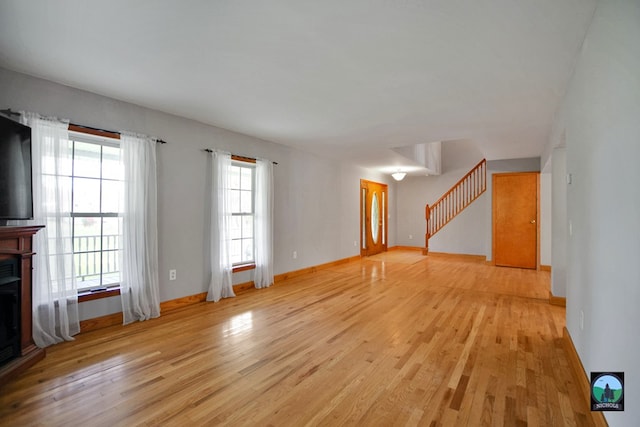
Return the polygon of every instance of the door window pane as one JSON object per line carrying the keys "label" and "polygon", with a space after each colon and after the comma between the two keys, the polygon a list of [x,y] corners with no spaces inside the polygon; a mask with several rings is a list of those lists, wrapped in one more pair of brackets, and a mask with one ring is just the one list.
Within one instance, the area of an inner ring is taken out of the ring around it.
{"label": "door window pane", "polygon": [[385,245],[386,243],[386,233],[385,235],[386,227],[386,193],[382,191],[381,195],[382,207],[381,213],[382,225],[381,230],[382,228],[382,244]]}
{"label": "door window pane", "polygon": [[366,249],[366,189],[362,188],[361,200],[362,204],[361,208],[362,216],[361,220],[362,224],[362,230],[361,243],[362,249]]}
{"label": "door window pane", "polygon": [[379,233],[379,204],[378,200],[377,193],[374,192],[372,199],[371,214],[371,230],[373,243],[376,244],[378,243]]}

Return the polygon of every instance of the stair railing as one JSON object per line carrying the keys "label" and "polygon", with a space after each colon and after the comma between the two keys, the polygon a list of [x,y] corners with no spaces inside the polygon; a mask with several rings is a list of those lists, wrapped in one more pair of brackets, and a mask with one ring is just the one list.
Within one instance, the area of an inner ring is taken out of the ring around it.
{"label": "stair railing", "polygon": [[429,238],[433,236],[457,215],[482,194],[486,191],[486,159],[483,159],[439,199],[431,205],[427,204],[425,210],[426,223],[425,246],[423,250],[423,254],[427,255],[429,248]]}

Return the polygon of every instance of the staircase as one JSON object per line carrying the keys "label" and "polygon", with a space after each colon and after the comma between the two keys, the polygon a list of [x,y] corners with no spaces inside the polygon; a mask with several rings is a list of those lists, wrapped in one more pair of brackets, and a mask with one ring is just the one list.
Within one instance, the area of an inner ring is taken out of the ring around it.
{"label": "staircase", "polygon": [[450,221],[470,204],[486,191],[486,159],[483,159],[437,201],[431,205],[427,204],[425,209],[426,221],[425,247],[422,254],[427,256],[429,248],[429,238],[434,235]]}

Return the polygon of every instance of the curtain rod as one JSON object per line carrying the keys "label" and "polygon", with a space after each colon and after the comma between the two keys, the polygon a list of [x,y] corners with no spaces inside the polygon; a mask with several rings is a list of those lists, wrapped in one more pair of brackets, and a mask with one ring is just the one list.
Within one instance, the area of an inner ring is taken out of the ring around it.
{"label": "curtain rod", "polygon": [[[233,156],[249,160],[253,161],[257,160],[255,158],[244,156],[232,154],[232,156]],[[215,151],[211,149],[207,148],[206,147],[203,151],[204,151],[208,153],[214,153]],[[278,163],[274,161],[272,161],[272,164],[277,165],[278,165]]]}
{"label": "curtain rod", "polygon": [[[121,132],[108,130],[103,129],[84,125],[81,125],[73,123],[69,123],[70,128],[72,126],[78,128],[85,129],[98,132],[116,134],[121,136]],[[166,144],[167,142],[161,139],[151,138],[155,139],[156,143],[162,144]]]}
{"label": "curtain rod", "polygon": [[19,112],[15,112],[10,109],[2,109],[4,110],[0,110],[0,112],[8,116],[15,115],[20,115],[20,113]]}
{"label": "curtain rod", "polygon": [[[76,124],[70,122],[68,126],[73,126],[79,128],[100,132],[114,134],[121,135],[121,132],[114,131],[83,125]],[[9,116],[14,115],[20,115],[21,113],[13,111],[9,109],[0,110],[1,112]],[[166,144],[167,142],[161,139],[156,139],[156,142],[162,144]]]}

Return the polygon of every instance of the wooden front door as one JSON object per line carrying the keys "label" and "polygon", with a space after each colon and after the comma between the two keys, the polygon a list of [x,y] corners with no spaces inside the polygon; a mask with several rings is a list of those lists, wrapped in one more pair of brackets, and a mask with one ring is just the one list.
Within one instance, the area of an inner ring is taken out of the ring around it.
{"label": "wooden front door", "polygon": [[360,217],[360,235],[361,237],[360,252],[362,256],[370,256],[387,250],[387,213],[388,209],[387,202],[387,185],[364,180],[361,180],[360,199],[361,212]]}
{"label": "wooden front door", "polygon": [[493,175],[493,258],[496,266],[502,266],[537,269],[538,242],[538,203],[539,173],[506,173]]}

